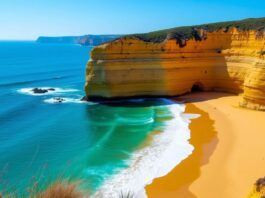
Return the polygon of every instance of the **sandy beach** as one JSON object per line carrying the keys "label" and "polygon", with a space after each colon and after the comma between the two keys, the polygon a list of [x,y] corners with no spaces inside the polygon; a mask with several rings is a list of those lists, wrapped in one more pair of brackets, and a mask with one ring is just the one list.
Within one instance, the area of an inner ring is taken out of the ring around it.
{"label": "sandy beach", "polygon": [[167,176],[155,179],[153,183],[146,188],[148,197],[153,198],[158,198],[162,197],[173,198],[179,197],[184,198],[196,197],[203,198],[237,198],[246,197],[251,190],[255,181],[260,177],[265,176],[265,151],[264,147],[265,131],[265,112],[255,111],[241,108],[237,105],[241,97],[222,93],[211,93],[196,93],[178,98],[178,100],[183,100],[187,102],[186,113],[197,113],[202,114],[200,118],[194,119],[190,125],[191,133],[191,138],[190,142],[195,148],[193,154],[183,161],[172,171]]}

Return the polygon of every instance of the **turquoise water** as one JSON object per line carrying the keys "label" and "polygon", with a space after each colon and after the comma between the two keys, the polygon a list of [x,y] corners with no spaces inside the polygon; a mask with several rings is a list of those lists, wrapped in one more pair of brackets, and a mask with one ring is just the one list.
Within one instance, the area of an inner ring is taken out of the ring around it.
{"label": "turquoise water", "polygon": [[[57,179],[80,180],[81,186],[94,191],[101,185],[103,181],[120,170],[128,166],[128,160],[134,151],[145,142],[148,136],[153,130],[163,126],[163,120],[169,116],[166,108],[161,109],[158,105],[163,104],[163,100],[133,100],[115,104],[78,103],[79,99],[83,96],[85,64],[89,58],[90,47],[83,47],[76,45],[39,44],[34,42],[0,42],[0,176],[0,191],[11,191],[16,190],[20,193],[25,193],[28,186],[37,181],[40,189]],[[19,90],[34,87],[49,87],[60,88],[61,91],[52,94],[34,95],[19,92]],[[67,103],[47,103],[54,96],[72,99]]]}

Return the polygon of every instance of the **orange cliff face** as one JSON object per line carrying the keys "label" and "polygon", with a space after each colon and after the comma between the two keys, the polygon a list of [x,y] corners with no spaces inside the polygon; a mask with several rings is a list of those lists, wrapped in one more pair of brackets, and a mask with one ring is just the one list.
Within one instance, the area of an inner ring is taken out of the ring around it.
{"label": "orange cliff face", "polygon": [[241,105],[253,109],[265,110],[265,33],[258,33],[255,31],[239,31],[235,28],[231,28],[227,31],[204,32],[205,38],[200,41],[193,39],[187,40],[185,46],[180,46],[175,39],[168,39],[160,43],[145,42],[136,38],[122,38],[109,43],[104,44],[94,48],[91,53],[91,60],[88,62],[86,72],[86,84],[85,89],[88,98],[92,98],[103,97],[108,98],[123,97],[146,96],[175,96],[190,92],[193,88],[205,91],[222,91],[236,93],[243,93]]}

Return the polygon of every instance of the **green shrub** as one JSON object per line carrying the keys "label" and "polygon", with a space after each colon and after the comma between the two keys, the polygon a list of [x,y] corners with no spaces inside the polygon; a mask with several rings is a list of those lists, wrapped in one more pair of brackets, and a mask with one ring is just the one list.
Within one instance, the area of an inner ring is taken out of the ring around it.
{"label": "green shrub", "polygon": [[164,41],[167,38],[172,38],[176,39],[179,44],[186,40],[193,38],[197,40],[201,40],[202,38],[195,29],[202,29],[206,30],[210,32],[216,31],[221,29],[224,31],[228,31],[230,27],[235,27],[239,29],[240,30],[250,30],[265,31],[265,17],[263,18],[252,18],[236,21],[220,22],[216,23],[204,24],[200,25],[188,26],[179,27],[168,29],[141,34],[133,34],[125,36],[125,38],[137,38],[144,41],[149,42],[159,43]]}

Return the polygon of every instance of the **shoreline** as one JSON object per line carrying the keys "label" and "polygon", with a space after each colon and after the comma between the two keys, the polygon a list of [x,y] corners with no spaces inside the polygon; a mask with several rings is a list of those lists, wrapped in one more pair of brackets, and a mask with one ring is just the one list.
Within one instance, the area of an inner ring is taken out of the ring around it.
{"label": "shoreline", "polygon": [[186,113],[197,113],[201,112],[201,117],[193,120],[190,126],[191,132],[191,138],[190,142],[195,148],[193,153],[178,165],[167,176],[155,179],[152,184],[146,187],[147,193],[149,197],[156,198],[165,197],[169,198],[178,197],[188,198],[201,197],[205,198],[220,197],[234,198],[241,197],[246,197],[252,189],[254,182],[265,174],[265,151],[263,148],[263,141],[265,137],[265,113],[241,108],[238,106],[239,96],[222,93],[207,92],[205,93],[196,93],[180,97],[177,99],[186,101],[187,110]]}
{"label": "shoreline", "polygon": [[124,192],[124,196],[133,194],[136,197],[146,197],[145,186],[151,183],[156,178],[164,176],[168,174],[178,164],[192,153],[194,147],[189,143],[190,135],[189,124],[194,117],[198,115],[188,115],[184,116],[185,107],[186,105],[173,102],[169,100],[165,103],[170,103],[170,105],[166,104],[154,107],[155,114],[154,121],[164,123],[161,127],[155,128],[153,132],[150,135],[151,141],[147,139],[149,145],[141,145],[138,150],[136,150],[129,161],[130,165],[126,168],[118,172],[110,178],[105,181],[104,183],[96,192],[92,197],[119,197]]}
{"label": "shoreline", "polygon": [[[192,103],[186,103],[186,109],[185,113],[191,113],[200,115],[200,117],[192,120],[189,126],[190,127],[191,135],[190,144],[194,146],[194,150],[192,154],[175,167],[167,176],[161,178],[155,179],[153,183],[146,188],[148,197],[161,197],[161,198],[165,196],[170,197],[194,197],[192,193],[188,189],[190,183],[196,179],[200,176],[200,168],[202,164],[207,162],[212,151],[215,147],[218,141],[216,137],[216,132],[213,127],[214,121],[210,119],[208,113],[201,110]],[[207,156],[203,156],[203,146],[210,147]],[[201,130],[204,132],[203,135],[194,131]],[[203,122],[206,125],[199,125]],[[202,158],[205,161],[201,162]]]}

